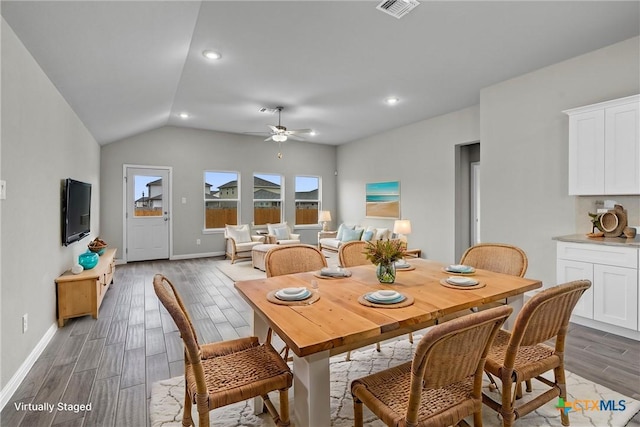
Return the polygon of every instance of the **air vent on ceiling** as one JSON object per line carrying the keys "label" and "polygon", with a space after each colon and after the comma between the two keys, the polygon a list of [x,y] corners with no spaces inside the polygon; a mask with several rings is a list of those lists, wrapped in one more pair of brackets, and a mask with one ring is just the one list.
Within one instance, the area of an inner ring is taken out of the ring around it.
{"label": "air vent on ceiling", "polygon": [[278,110],[274,108],[261,107],[258,112],[270,114],[275,114]]}
{"label": "air vent on ceiling", "polygon": [[408,13],[420,4],[417,0],[384,0],[375,8],[399,19]]}

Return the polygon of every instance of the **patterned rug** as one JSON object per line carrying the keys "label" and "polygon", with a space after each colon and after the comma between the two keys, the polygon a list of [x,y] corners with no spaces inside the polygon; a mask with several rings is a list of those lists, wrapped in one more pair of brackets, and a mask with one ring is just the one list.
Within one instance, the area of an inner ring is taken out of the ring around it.
{"label": "patterned rug", "polygon": [[[353,405],[349,387],[352,380],[389,367],[394,366],[411,359],[414,346],[405,339],[382,345],[382,351],[378,353],[372,348],[352,353],[352,360],[348,363],[342,355],[332,357],[330,362],[331,380],[331,426],[344,427],[353,425]],[[622,427],[640,410],[639,402],[571,373],[567,372],[568,402],[583,401],[614,401],[616,409],[622,409],[620,401],[624,401],[625,410],[581,411],[569,412],[571,427],[601,427],[605,426]],[[183,377],[176,377],[153,384],[150,405],[151,427],[180,427],[184,397],[184,388]],[[253,426],[274,426],[271,419],[266,413],[256,417],[247,401],[211,411],[211,425],[227,427]],[[552,401],[521,419],[517,424],[522,427],[545,426],[561,426],[559,412],[556,407],[557,401]],[[501,422],[493,411],[485,407],[483,411],[483,422],[485,427],[501,427]],[[365,406],[365,427],[382,427],[384,426]],[[539,386],[539,382],[533,380],[534,392]],[[271,396],[277,408],[277,393]],[[197,413],[193,407],[194,419],[197,426]],[[494,399],[499,399],[499,395],[496,391]],[[328,426],[309,426],[313,427],[330,427]],[[416,344],[420,337],[416,336]]]}

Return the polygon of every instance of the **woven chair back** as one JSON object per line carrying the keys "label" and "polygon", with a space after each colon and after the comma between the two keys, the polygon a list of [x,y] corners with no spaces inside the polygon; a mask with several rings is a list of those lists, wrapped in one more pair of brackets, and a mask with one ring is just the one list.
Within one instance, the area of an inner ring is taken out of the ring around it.
{"label": "woven chair back", "polygon": [[326,257],[315,247],[310,245],[300,244],[290,245],[278,246],[269,250],[265,257],[265,268],[267,277],[271,277],[289,274],[319,270],[327,266]]}
{"label": "woven chair back", "polygon": [[528,260],[524,251],[518,247],[510,245],[497,243],[482,243],[471,247],[467,249],[461,258],[460,264],[472,266],[476,268],[522,277],[525,275],[528,265]]}
{"label": "woven chair back", "polygon": [[578,280],[547,289],[537,294],[527,302],[517,317],[513,328],[509,349],[516,352],[519,346],[529,346],[544,342],[557,336],[556,345],[564,342],[571,314],[580,297],[591,286],[591,282],[587,280]]}
{"label": "woven chair back", "polygon": [[460,381],[483,370],[484,360],[495,335],[508,316],[512,313],[512,309],[509,305],[495,308],[462,317],[439,325],[429,330],[421,340],[417,346],[412,365],[413,379],[423,382],[425,388],[440,388]]}
{"label": "woven chair back", "polygon": [[179,330],[184,343],[186,355],[190,361],[195,361],[199,362],[201,351],[197,338],[195,330],[182,301],[173,284],[164,275],[156,274],[154,277],[153,284],[156,295],[171,316]]}
{"label": "woven chair back", "polygon": [[340,245],[338,254],[339,262],[342,267],[353,267],[372,263],[366,257],[365,253],[366,241],[350,241],[352,242],[347,242]]}

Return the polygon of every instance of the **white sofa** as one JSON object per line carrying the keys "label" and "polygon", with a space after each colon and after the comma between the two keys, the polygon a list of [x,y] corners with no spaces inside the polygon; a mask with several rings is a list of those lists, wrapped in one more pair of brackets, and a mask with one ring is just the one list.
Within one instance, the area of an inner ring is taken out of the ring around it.
{"label": "white sofa", "polygon": [[326,250],[334,252],[338,252],[340,246],[344,243],[349,241],[360,240],[368,241],[375,240],[387,240],[392,238],[392,231],[387,228],[364,227],[356,225],[349,225],[341,224],[337,231],[321,231],[319,234],[319,238],[318,245],[321,250]]}

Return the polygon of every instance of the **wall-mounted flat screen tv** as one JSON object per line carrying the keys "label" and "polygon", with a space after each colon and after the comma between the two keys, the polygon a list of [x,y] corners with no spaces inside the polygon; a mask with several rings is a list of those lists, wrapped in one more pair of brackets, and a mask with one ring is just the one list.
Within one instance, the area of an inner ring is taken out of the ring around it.
{"label": "wall-mounted flat screen tv", "polygon": [[66,246],[87,236],[90,232],[91,194],[91,184],[67,178],[64,183],[64,188],[62,202],[62,244]]}

